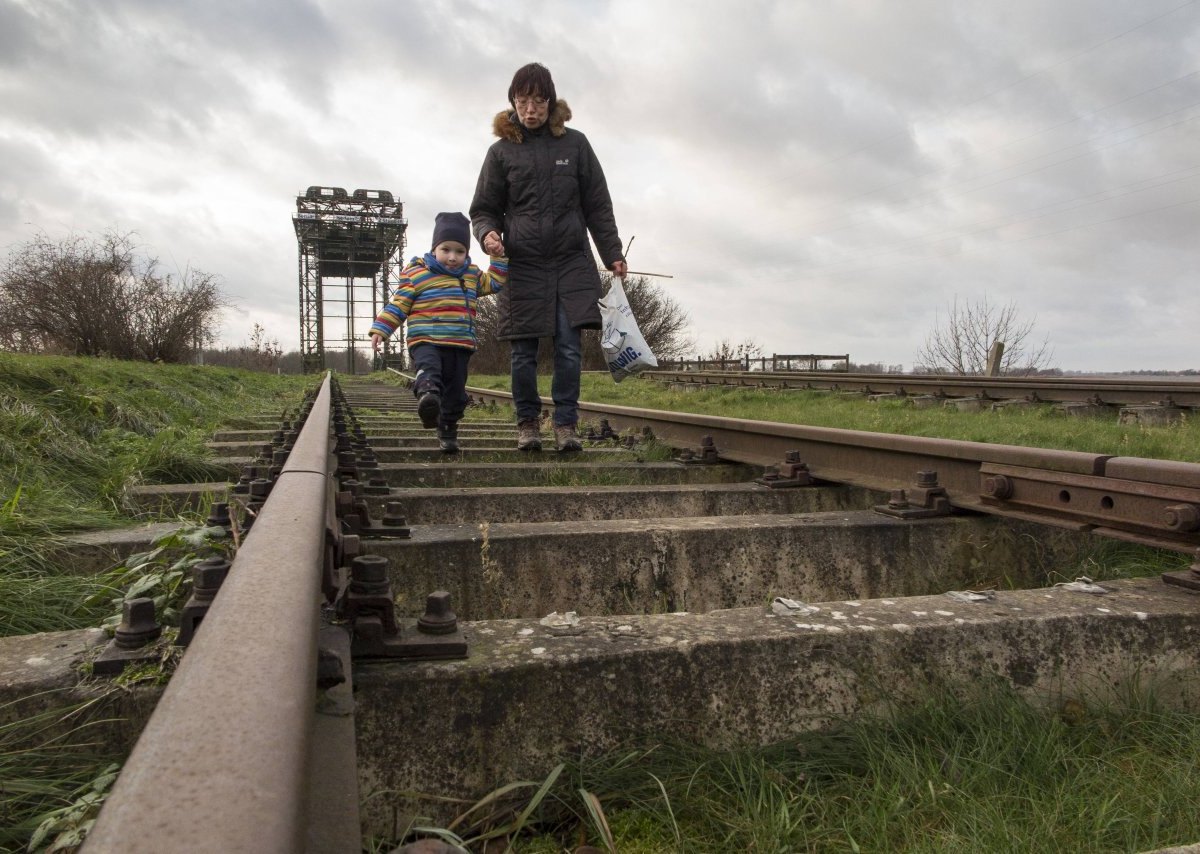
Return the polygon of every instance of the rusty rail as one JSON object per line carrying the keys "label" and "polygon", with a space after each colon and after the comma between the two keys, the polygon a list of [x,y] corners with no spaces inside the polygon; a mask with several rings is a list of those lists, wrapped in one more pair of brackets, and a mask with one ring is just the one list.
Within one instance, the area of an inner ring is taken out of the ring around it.
{"label": "rusty rail", "polygon": [[316,692],[318,636],[330,464],[330,379],[327,374],[300,436],[267,502],[236,557],[229,575],[131,754],[83,849],[89,852],[304,852],[309,794],[309,764]]}
{"label": "rusty rail", "polygon": [[1052,403],[1089,403],[1101,405],[1157,405],[1200,408],[1200,380],[1155,380],[1133,381],[1098,378],[994,377],[948,375],[854,374],[828,371],[804,372],[651,370],[642,373],[644,377],[663,382],[736,386],[741,387],[822,390],[876,394],[893,394],[899,397],[926,395],[945,398],[973,398],[990,401],[1011,400]]}
{"label": "rusty rail", "polygon": [[[615,430],[651,428],[655,436],[678,446],[699,446],[709,436],[721,459],[764,466],[782,465],[790,453],[799,457],[817,480],[850,484],[889,493],[904,489],[920,494],[930,488],[928,473],[936,473],[936,483],[953,507],[1049,524],[1188,553],[1200,549],[1200,464],[879,433],[746,420],[580,402],[581,417],[606,418]],[[511,403],[510,393],[470,387],[469,393],[476,398]]]}

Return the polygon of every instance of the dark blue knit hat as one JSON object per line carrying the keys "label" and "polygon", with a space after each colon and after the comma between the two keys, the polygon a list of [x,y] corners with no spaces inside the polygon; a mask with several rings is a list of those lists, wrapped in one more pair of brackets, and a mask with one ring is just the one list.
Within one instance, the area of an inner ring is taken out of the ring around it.
{"label": "dark blue knit hat", "polygon": [[431,249],[435,249],[439,244],[447,240],[457,242],[470,250],[470,221],[462,212],[443,212],[436,215]]}

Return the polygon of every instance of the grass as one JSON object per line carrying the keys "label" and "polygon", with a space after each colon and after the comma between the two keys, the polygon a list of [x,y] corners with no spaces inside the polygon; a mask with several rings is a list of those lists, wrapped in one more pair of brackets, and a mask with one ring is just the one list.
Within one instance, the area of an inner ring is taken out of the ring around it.
{"label": "grass", "polygon": [[[666,741],[558,768],[544,780],[506,786],[526,796],[507,813],[489,805],[446,832],[446,838],[512,837],[514,851],[560,852],[586,841],[623,852],[826,851],[1134,851],[1200,839],[1199,784],[1194,757],[1200,754],[1200,719],[1159,705],[1152,692],[1132,685],[1124,702],[1071,698],[1047,710],[1001,687],[932,691],[921,702],[897,703],[888,716],[856,718],[766,749],[721,751]],[[189,551],[150,553],[109,577],[81,578],[63,574],[48,556],[53,539],[76,530],[125,524],[132,518],[122,498],[132,484],[209,478],[205,441],[218,424],[251,426],[239,408],[246,398],[272,400],[279,412],[295,403],[312,378],[281,378],[238,371],[0,355],[0,561],[0,624],[13,634],[98,623],[132,582],[168,603],[193,557]],[[905,407],[819,393],[713,389],[678,393],[638,380],[615,385],[606,376],[584,375],[584,400],[817,425],[1197,461],[1200,451],[1195,420],[1157,429],[1059,417],[1047,409],[979,414]],[[21,850],[41,827],[44,845],[71,843],[88,823],[110,778],[109,758],[80,729],[67,736],[38,740],[39,732],[61,732],[67,709],[0,726],[0,850]],[[1097,580],[1158,572],[1187,563],[1178,555],[1110,543],[1078,571]],[[508,378],[474,377],[471,384],[506,389]]]}
{"label": "grass", "polygon": [[144,484],[225,480],[224,468],[214,465],[204,444],[219,425],[244,414],[245,399],[255,399],[277,413],[297,404],[313,378],[284,377],[223,368],[149,364],[96,359],[0,354],[0,566],[0,636],[92,626],[100,614],[89,602],[103,601],[111,591],[105,579],[73,574],[56,562],[55,549],[64,535],[83,530],[109,528],[144,520],[125,499],[131,487]]}
{"label": "grass", "polygon": [[[1070,697],[1046,705],[1018,695],[1004,684],[931,688],[922,699],[896,703],[887,714],[850,718],[835,726],[762,749],[722,751],[676,740],[636,746],[596,759],[570,764],[536,806],[534,832],[510,839],[513,852],[565,852],[586,841],[601,848],[631,854],[754,851],[786,852],[1139,851],[1200,839],[1200,814],[1194,808],[1200,789],[1194,758],[1200,754],[1200,717],[1158,705],[1153,690],[1130,679],[1122,700]],[[454,828],[469,843],[509,824],[529,804],[519,802],[490,826]]]}
{"label": "grass", "polygon": [[[73,703],[64,698],[65,706],[17,717],[4,705],[0,705],[0,852],[24,851],[41,831],[44,841],[33,850],[43,851],[56,842],[66,842],[95,814],[97,798],[110,781],[113,757],[101,746],[95,719],[87,717],[89,703]],[[53,699],[43,696],[29,699],[50,703]],[[72,846],[52,850],[75,850]]]}
{"label": "grass", "polygon": [[[132,591],[155,598],[164,617],[178,606],[181,579],[196,558],[190,551],[212,551],[212,546],[186,540],[186,532],[106,574],[78,575],[58,563],[54,554],[66,535],[82,530],[109,528],[145,520],[124,501],[131,486],[225,479],[224,468],[214,465],[204,444],[219,425],[244,421],[246,399],[257,400],[275,414],[296,406],[314,379],[266,375],[231,369],[147,364],[98,359],[0,355],[0,636],[96,626],[119,615],[121,597]],[[63,697],[58,709],[21,715],[25,700],[0,709],[0,851],[74,850],[97,810],[114,772],[111,756],[92,734],[86,707]]]}
{"label": "grass", "polygon": [[[1016,851],[1137,851],[1200,840],[1200,815],[1193,808],[1200,789],[1194,756],[1200,755],[1200,721],[1190,712],[1158,706],[1151,691],[1132,683],[1123,702],[1069,699],[1047,709],[1003,687],[933,691],[923,702],[895,706],[887,717],[856,717],[828,730],[765,749],[722,751],[672,741],[632,748],[572,766],[538,806],[536,831],[511,838],[511,850],[539,854],[568,851],[584,842],[625,853],[758,851],[905,852]],[[1200,431],[1194,418],[1164,427],[1119,424],[1112,419],[1065,417],[1048,406],[974,413],[948,408],[918,410],[900,401],[869,402],[861,397],[820,393],[718,388],[680,392],[642,380],[613,384],[606,375],[583,375],[582,400],[807,425],[1200,462]],[[1097,581],[1157,574],[1187,567],[1190,556],[1105,540],[1079,567],[1063,568],[1062,582],[1083,574]],[[454,827],[468,842],[514,823],[514,813],[474,828]],[[507,391],[509,377],[473,376],[470,385]]]}
{"label": "grass", "polygon": [[[790,391],[711,387],[688,391],[675,390],[649,380],[631,379],[616,385],[606,374],[586,373],[582,376],[581,399],[590,402],[705,414],[716,414],[744,419],[1034,447],[1063,449],[1103,454],[1200,462],[1200,420],[1189,416],[1170,426],[1118,425],[1115,413],[1109,418],[1081,418],[1064,416],[1048,404],[1022,409],[1012,407],[979,413],[960,411],[952,407],[918,409],[899,399],[871,402],[861,395],[842,395],[812,391]],[[469,385],[492,390],[509,390],[511,380],[506,376],[471,376]],[[549,396],[549,377],[539,377],[541,395]]]}

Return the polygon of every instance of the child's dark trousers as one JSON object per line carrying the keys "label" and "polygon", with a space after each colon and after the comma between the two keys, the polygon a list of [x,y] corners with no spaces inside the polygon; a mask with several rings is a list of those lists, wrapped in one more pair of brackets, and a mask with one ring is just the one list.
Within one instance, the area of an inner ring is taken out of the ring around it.
{"label": "child's dark trousers", "polygon": [[413,392],[418,398],[427,392],[439,393],[441,406],[440,426],[453,426],[462,418],[468,399],[465,389],[468,375],[468,362],[473,352],[462,348],[438,346],[433,344],[418,344],[409,349],[417,372]]}

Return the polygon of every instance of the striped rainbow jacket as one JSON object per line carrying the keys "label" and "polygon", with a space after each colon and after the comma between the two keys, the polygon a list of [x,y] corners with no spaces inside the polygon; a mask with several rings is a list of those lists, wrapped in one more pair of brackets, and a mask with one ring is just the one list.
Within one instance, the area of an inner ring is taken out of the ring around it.
{"label": "striped rainbow jacket", "polygon": [[471,262],[461,278],[430,271],[423,258],[413,258],[404,270],[387,306],[379,313],[370,329],[370,334],[380,334],[386,341],[407,319],[407,344],[409,348],[424,343],[475,350],[477,342],[474,323],[477,297],[499,293],[508,280],[508,258],[493,258],[486,273]]}

